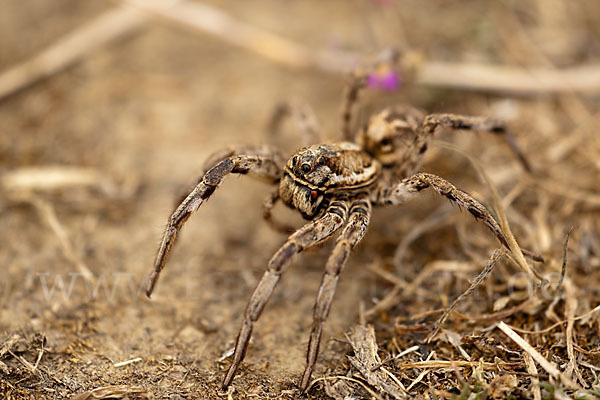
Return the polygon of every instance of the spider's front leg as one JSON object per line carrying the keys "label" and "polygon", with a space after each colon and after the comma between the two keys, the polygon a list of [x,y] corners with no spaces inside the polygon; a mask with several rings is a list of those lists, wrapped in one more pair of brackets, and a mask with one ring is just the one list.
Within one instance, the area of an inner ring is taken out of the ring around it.
{"label": "spider's front leg", "polygon": [[[373,201],[378,204],[385,205],[389,204],[398,205],[407,201],[413,197],[422,190],[430,187],[438,193],[461,206],[471,213],[478,220],[482,220],[484,223],[507,249],[510,249],[506,238],[499,225],[484,205],[479,202],[468,193],[456,188],[453,184],[438,176],[427,173],[418,173],[410,177],[402,180],[398,183],[391,187],[387,187],[383,186],[374,192],[374,196]],[[524,255],[536,261],[544,262],[542,257],[528,250],[522,249]]]}
{"label": "spider's front leg", "polygon": [[332,202],[323,216],[308,223],[291,235],[285,243],[273,256],[268,263],[268,267],[254,291],[245,310],[242,324],[236,342],[232,363],[226,375],[222,385],[223,390],[227,389],[234,377],[237,369],[244,358],[248,344],[254,325],[272,294],[275,287],[279,281],[281,276],[291,262],[294,256],[302,251],[331,237],[346,222],[348,207],[345,202]]}
{"label": "spider's front leg", "polygon": [[419,132],[425,147],[428,140],[439,127],[457,130],[464,130],[483,131],[501,135],[507,143],[526,171],[531,172],[532,170],[530,164],[518,144],[513,134],[502,120],[495,118],[471,116],[444,113],[442,114],[430,114],[424,119]]}
{"label": "spider's front leg", "polygon": [[248,174],[260,179],[266,180],[272,183],[276,183],[280,180],[282,173],[283,157],[271,147],[265,146],[229,150],[212,159],[210,166],[199,180],[195,187],[176,209],[169,219],[156,258],[153,271],[147,287],[146,294],[151,295],[161,272],[165,265],[168,256],[178,232],[194,211],[211,196],[227,175],[231,173],[242,174]]}
{"label": "spider's front leg", "polygon": [[331,303],[335,293],[339,276],[345,265],[351,251],[360,241],[364,237],[369,223],[371,212],[371,205],[367,197],[354,201],[351,205],[347,224],[342,231],[330,256],[327,261],[326,267],[318,293],[314,308],[313,318],[313,322],[307,354],[307,363],[300,384],[300,389],[303,393],[307,390],[314,366],[319,352],[319,348],[323,325],[328,315]]}

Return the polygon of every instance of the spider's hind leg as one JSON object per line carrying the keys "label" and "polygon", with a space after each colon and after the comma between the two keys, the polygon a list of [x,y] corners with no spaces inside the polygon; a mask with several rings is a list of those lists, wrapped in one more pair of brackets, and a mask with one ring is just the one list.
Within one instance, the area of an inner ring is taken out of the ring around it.
{"label": "spider's hind leg", "polygon": [[427,139],[433,135],[438,128],[447,128],[455,130],[462,130],[485,131],[502,136],[526,171],[531,172],[532,170],[529,162],[517,142],[512,132],[502,120],[496,118],[472,116],[445,113],[443,114],[431,114],[426,117],[423,122],[419,133]]}
{"label": "spider's hind leg", "polygon": [[283,162],[282,156],[272,148],[264,146],[230,150],[224,153],[219,153],[219,157],[213,157],[207,169],[203,174],[194,188],[181,202],[169,219],[155,261],[154,268],[147,286],[146,294],[150,296],[154,288],[178,233],[181,228],[191,215],[195,211],[211,196],[227,175],[231,173],[246,174],[274,183],[278,182],[282,174],[281,166]]}

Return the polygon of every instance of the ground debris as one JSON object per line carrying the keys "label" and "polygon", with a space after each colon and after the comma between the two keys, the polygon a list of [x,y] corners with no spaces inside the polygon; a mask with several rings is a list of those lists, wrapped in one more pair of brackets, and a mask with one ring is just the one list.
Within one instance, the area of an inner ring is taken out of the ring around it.
{"label": "ground debris", "polygon": [[376,368],[381,365],[381,359],[378,354],[378,348],[373,327],[369,325],[368,326],[356,325],[346,337],[354,350],[354,356],[347,356],[351,364],[357,372],[356,380],[346,380],[342,377],[336,382],[326,384],[326,390],[327,394],[337,399],[362,398],[356,393],[360,386],[365,389],[372,395],[376,393],[378,399],[406,399],[407,397],[405,393],[395,380],[392,379],[390,374],[385,371],[383,367]]}
{"label": "ground debris", "polygon": [[117,399],[130,398],[131,395],[143,395],[137,398],[149,399],[146,389],[136,386],[117,385],[115,386],[109,386],[97,388],[74,396],[70,400],[89,400],[112,399],[112,398]]}

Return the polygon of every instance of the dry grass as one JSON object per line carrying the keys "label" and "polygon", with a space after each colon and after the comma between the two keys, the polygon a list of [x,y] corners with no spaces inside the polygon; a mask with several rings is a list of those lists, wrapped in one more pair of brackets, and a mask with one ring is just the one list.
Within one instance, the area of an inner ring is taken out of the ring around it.
{"label": "dry grass", "polygon": [[[15,66],[10,75],[0,75],[0,266],[0,399],[216,398],[243,307],[266,262],[283,239],[260,221],[260,203],[268,188],[242,179],[228,179],[212,201],[189,222],[152,302],[143,297],[143,276],[149,272],[162,227],[181,188],[194,181],[206,155],[228,144],[266,141],[268,115],[280,100],[294,95],[311,103],[330,138],[337,137],[344,69],[355,55],[371,54],[390,44],[402,51],[404,86],[397,93],[367,92],[362,100],[362,117],[385,105],[404,101],[432,111],[490,115],[507,119],[534,169],[525,173],[502,140],[484,134],[442,133],[438,139],[453,145],[432,148],[423,170],[440,174],[485,202],[502,220],[504,214],[519,246],[541,253],[547,262],[533,265],[506,252],[479,276],[497,244],[479,224],[432,195],[398,209],[377,210],[367,238],[351,259],[333,304],[309,398],[559,398],[600,398],[600,147],[599,122],[600,4],[560,0],[529,2],[316,1],[176,2],[168,10],[146,1],[145,9],[113,14],[115,3],[29,0],[0,6],[0,72]],[[303,364],[313,301],[328,248],[308,253],[286,276],[259,322],[246,359],[235,382],[231,398],[291,398]],[[99,16],[121,15],[112,30],[98,29]],[[291,125],[280,141],[290,150],[296,146]],[[210,28],[211,2],[216,4],[220,25]],[[276,209],[289,223],[301,224],[296,214]],[[450,148],[457,147],[477,160],[477,166]],[[475,281],[468,296],[452,304]],[[490,178],[480,181],[478,167]],[[573,229],[567,246],[564,238]]]}

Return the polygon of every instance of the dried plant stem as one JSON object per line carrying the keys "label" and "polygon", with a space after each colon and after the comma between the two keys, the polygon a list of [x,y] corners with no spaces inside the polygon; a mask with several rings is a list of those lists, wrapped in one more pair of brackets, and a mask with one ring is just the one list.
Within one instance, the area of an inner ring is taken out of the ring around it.
{"label": "dried plant stem", "polygon": [[430,86],[445,87],[464,90],[494,92],[506,94],[521,95],[579,92],[585,94],[597,93],[600,89],[600,65],[577,66],[560,70],[548,67],[526,68],[508,66],[462,63],[430,62],[422,66],[418,79],[421,84]]}
{"label": "dried plant stem", "polygon": [[483,270],[475,279],[468,289],[458,297],[451,304],[442,315],[434,324],[432,330],[425,340],[426,343],[430,343],[433,338],[460,302],[471,294],[481,283],[493,269],[501,257],[505,255],[505,251],[499,247],[492,254]]}
{"label": "dried plant stem", "polygon": [[576,390],[581,388],[577,384],[564,374],[560,372],[556,366],[547,360],[534,348],[506,324],[502,321],[498,324],[498,328],[525,351],[553,377],[556,379],[560,379],[563,384],[570,389]]}
{"label": "dried plant stem", "polygon": [[537,378],[538,372],[537,368],[534,363],[533,359],[528,352],[523,353],[523,357],[526,367],[527,371],[531,376],[531,389],[533,392],[534,400],[541,400],[542,398],[541,393],[541,389],[539,385],[539,379]]}
{"label": "dried plant stem", "polygon": [[574,331],[573,333],[575,318],[575,314],[578,304],[577,294],[576,294],[574,285],[570,279],[566,279],[565,284],[565,312],[568,321],[565,336],[566,336],[567,352],[569,359],[566,371],[566,374],[570,376],[574,373],[577,378],[582,385],[586,386],[585,380],[583,378],[579,369],[574,351]]}
{"label": "dried plant stem", "polygon": [[401,363],[396,366],[399,369],[427,368],[448,368],[453,369],[463,367],[477,367],[481,366],[484,370],[498,370],[498,365],[494,363],[475,361],[451,360],[433,360],[429,361],[421,361],[413,362]]}
{"label": "dried plant stem", "polygon": [[331,380],[339,380],[337,379],[346,380],[358,384],[364,388],[373,398],[380,400],[385,400],[371,389],[364,383],[360,380],[345,376],[339,375],[340,376],[335,376],[323,377],[312,380],[307,390],[308,392],[312,386],[316,383],[320,381]]}
{"label": "dried plant stem", "polygon": [[[238,20],[218,8],[197,2],[152,0],[121,0],[137,9],[127,6],[115,7],[73,31],[30,59],[0,74],[0,100],[41,80],[61,71],[110,42],[141,27],[148,20],[141,10],[200,32],[208,33],[226,42],[245,49],[280,64],[296,68],[312,68],[334,73],[347,73],[361,56],[357,53],[338,51],[313,51],[300,43]],[[579,92],[586,94],[600,93],[600,65],[579,66],[560,70],[548,67],[527,69],[518,67],[429,61],[408,67],[418,69],[417,82],[422,85],[453,88],[463,90],[509,93],[517,95],[526,95]]]}
{"label": "dried plant stem", "polygon": [[141,27],[146,18],[136,10],[127,6],[120,6],[104,13],[63,37],[50,46],[33,57],[3,72],[0,76],[0,100],[41,80],[60,72],[110,42]]}
{"label": "dried plant stem", "polygon": [[14,195],[13,200],[31,204],[37,210],[40,215],[46,222],[58,239],[64,255],[79,271],[88,285],[95,284],[95,278],[93,274],[87,266],[75,252],[65,229],[59,220],[51,204],[44,200],[31,194]]}

